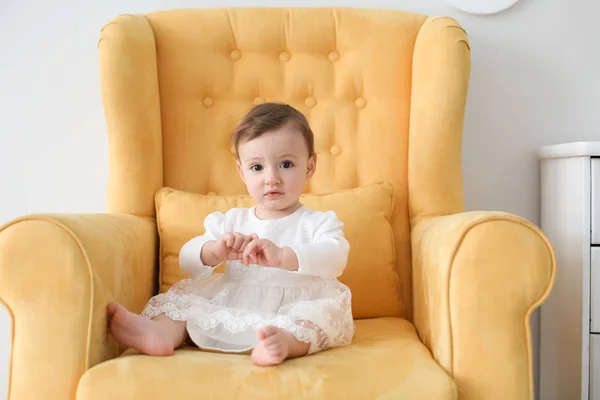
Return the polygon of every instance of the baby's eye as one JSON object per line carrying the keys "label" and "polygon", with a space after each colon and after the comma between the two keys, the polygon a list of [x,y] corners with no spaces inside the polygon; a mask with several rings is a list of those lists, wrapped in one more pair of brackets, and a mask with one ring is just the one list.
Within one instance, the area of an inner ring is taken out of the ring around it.
{"label": "baby's eye", "polygon": [[293,165],[293,163],[289,161],[285,161],[281,163],[281,167],[287,169],[292,167]]}
{"label": "baby's eye", "polygon": [[255,164],[250,167],[250,170],[255,171],[260,171],[264,168],[259,164]]}

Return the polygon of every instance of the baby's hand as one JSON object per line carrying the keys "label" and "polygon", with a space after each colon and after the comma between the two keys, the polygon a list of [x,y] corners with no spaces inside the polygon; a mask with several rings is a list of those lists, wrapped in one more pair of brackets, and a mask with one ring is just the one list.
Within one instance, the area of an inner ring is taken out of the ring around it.
{"label": "baby's hand", "polygon": [[241,260],[244,251],[248,243],[258,238],[257,234],[246,235],[236,232],[227,232],[222,235],[215,243],[213,250],[213,255],[218,259],[222,261],[227,260]]}
{"label": "baby's hand", "polygon": [[281,267],[282,249],[276,245],[271,241],[267,239],[258,239],[258,238],[251,241],[244,249],[242,257],[242,261],[243,265],[254,264],[270,267]]}

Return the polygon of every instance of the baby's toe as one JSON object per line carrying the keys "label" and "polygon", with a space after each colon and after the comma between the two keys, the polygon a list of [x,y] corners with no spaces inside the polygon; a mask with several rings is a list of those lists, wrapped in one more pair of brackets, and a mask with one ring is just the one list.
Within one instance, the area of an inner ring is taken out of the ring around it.
{"label": "baby's toe", "polygon": [[268,350],[271,352],[278,352],[282,350],[283,346],[279,343],[274,343],[272,344],[267,346]]}
{"label": "baby's toe", "polygon": [[264,340],[269,337],[273,335],[273,329],[272,331],[273,326],[265,326],[258,328],[256,331],[256,337],[260,340]]}
{"label": "baby's toe", "polygon": [[284,356],[283,352],[272,353],[272,358],[277,362],[281,361],[284,357]]}
{"label": "baby's toe", "polygon": [[281,342],[281,337],[280,339],[279,335],[274,335],[267,337],[264,341],[265,346],[269,347],[276,344]]}
{"label": "baby's toe", "polygon": [[274,326],[266,326],[263,328],[263,332],[265,333],[267,337],[275,335],[278,333],[279,333],[279,328],[278,328]]}
{"label": "baby's toe", "polygon": [[273,326],[266,326],[259,328],[257,331],[257,335],[259,340],[264,340],[271,337],[277,333],[278,332],[278,328]]}

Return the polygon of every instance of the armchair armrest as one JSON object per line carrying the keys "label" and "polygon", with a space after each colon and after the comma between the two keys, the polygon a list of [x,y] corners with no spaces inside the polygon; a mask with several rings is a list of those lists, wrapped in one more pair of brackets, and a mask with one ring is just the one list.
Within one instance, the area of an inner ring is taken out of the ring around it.
{"label": "armchair armrest", "polygon": [[523,219],[507,213],[487,212],[469,212],[423,219],[412,229],[413,269],[414,322],[421,339],[430,350],[438,363],[456,380],[460,399],[533,399],[532,353],[529,320],[530,314],[548,295],[555,278],[555,262],[553,250],[550,243],[537,227]]}
{"label": "armchair armrest", "polygon": [[117,301],[136,311],[141,309],[153,293],[156,256],[157,230],[153,219],[121,214],[72,215],[32,215],[15,220],[0,228],[0,303],[4,305],[12,319],[12,344],[9,371],[8,400],[43,398],[50,399],[74,399],[80,376],[93,365],[117,356],[120,350],[117,343],[109,339],[106,329],[106,306],[109,301]]}

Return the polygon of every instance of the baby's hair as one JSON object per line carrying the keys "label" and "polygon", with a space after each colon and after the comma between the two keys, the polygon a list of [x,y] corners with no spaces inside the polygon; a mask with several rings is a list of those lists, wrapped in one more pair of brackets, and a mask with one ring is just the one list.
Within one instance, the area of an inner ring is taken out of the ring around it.
{"label": "baby's hair", "polygon": [[268,132],[279,129],[289,124],[294,129],[301,133],[305,142],[310,156],[315,155],[314,146],[314,135],[305,116],[299,111],[290,105],[281,103],[268,102],[256,106],[247,113],[236,128],[232,136],[232,142],[235,149],[236,157],[239,157],[238,148],[240,143],[252,140]]}

